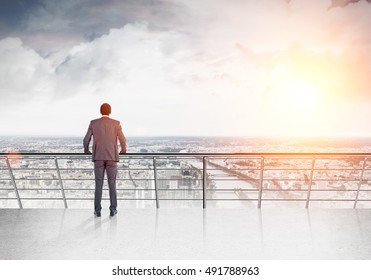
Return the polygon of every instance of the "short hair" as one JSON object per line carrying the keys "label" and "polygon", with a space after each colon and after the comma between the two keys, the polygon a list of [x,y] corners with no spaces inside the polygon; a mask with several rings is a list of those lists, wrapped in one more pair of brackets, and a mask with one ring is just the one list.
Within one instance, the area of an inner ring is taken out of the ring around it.
{"label": "short hair", "polygon": [[111,113],[111,106],[107,103],[105,103],[101,105],[100,110],[101,114],[104,115],[110,115]]}

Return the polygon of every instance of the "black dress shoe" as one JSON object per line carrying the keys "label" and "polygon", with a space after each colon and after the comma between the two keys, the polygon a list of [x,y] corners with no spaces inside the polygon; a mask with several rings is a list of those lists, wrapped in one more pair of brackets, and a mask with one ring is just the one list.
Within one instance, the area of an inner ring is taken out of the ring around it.
{"label": "black dress shoe", "polygon": [[117,214],[119,212],[116,210],[110,210],[110,215],[111,217]]}
{"label": "black dress shoe", "polygon": [[94,214],[95,215],[98,217],[101,217],[101,212],[99,212],[95,211]]}

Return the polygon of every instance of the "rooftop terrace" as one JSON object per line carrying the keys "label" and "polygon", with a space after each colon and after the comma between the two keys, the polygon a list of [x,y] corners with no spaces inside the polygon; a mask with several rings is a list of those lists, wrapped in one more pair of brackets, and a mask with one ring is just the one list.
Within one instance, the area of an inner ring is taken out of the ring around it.
{"label": "rooftop terrace", "polygon": [[120,157],[118,183],[119,211],[117,216],[110,218],[106,199],[101,219],[94,217],[92,208],[94,183],[91,158],[81,154],[0,154],[0,237],[3,241],[0,246],[0,259],[371,259],[371,154],[341,154],[127,154]]}
{"label": "rooftop terrace", "polygon": [[81,209],[0,209],[0,259],[210,259],[371,259],[371,209],[210,209],[192,209],[120,209],[117,216],[110,218],[108,210],[102,212],[102,218],[95,218],[91,210]]}

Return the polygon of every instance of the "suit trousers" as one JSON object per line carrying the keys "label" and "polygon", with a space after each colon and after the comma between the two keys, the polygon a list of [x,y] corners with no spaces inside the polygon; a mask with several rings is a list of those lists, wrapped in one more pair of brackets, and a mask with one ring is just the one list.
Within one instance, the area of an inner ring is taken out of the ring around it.
{"label": "suit trousers", "polygon": [[96,212],[100,212],[102,208],[101,204],[103,187],[104,180],[104,176],[105,172],[107,173],[108,185],[109,187],[110,205],[109,209],[113,211],[117,209],[117,195],[116,186],[117,166],[117,162],[110,160],[96,160],[94,162],[95,184],[95,194],[94,207]]}

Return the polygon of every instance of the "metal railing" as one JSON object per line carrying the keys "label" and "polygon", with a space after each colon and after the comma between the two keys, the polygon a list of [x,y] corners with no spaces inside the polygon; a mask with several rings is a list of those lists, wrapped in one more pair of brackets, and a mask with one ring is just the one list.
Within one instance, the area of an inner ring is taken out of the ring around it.
{"label": "metal railing", "polygon": [[[204,208],[208,206],[222,207],[228,202],[237,203],[238,207],[287,206],[291,204],[307,208],[311,206],[367,208],[371,208],[371,154],[365,153],[165,153],[129,153],[119,157],[117,183],[118,200],[124,202],[149,202],[158,209],[163,203],[177,201],[190,202],[184,206],[197,205]],[[0,208],[14,207],[15,200],[18,208],[29,207],[36,207],[44,201],[53,202],[53,207],[62,202],[62,207],[67,208],[80,202],[93,200],[94,182],[93,164],[90,155],[71,153],[30,153],[12,154],[0,153],[0,203]]]}

